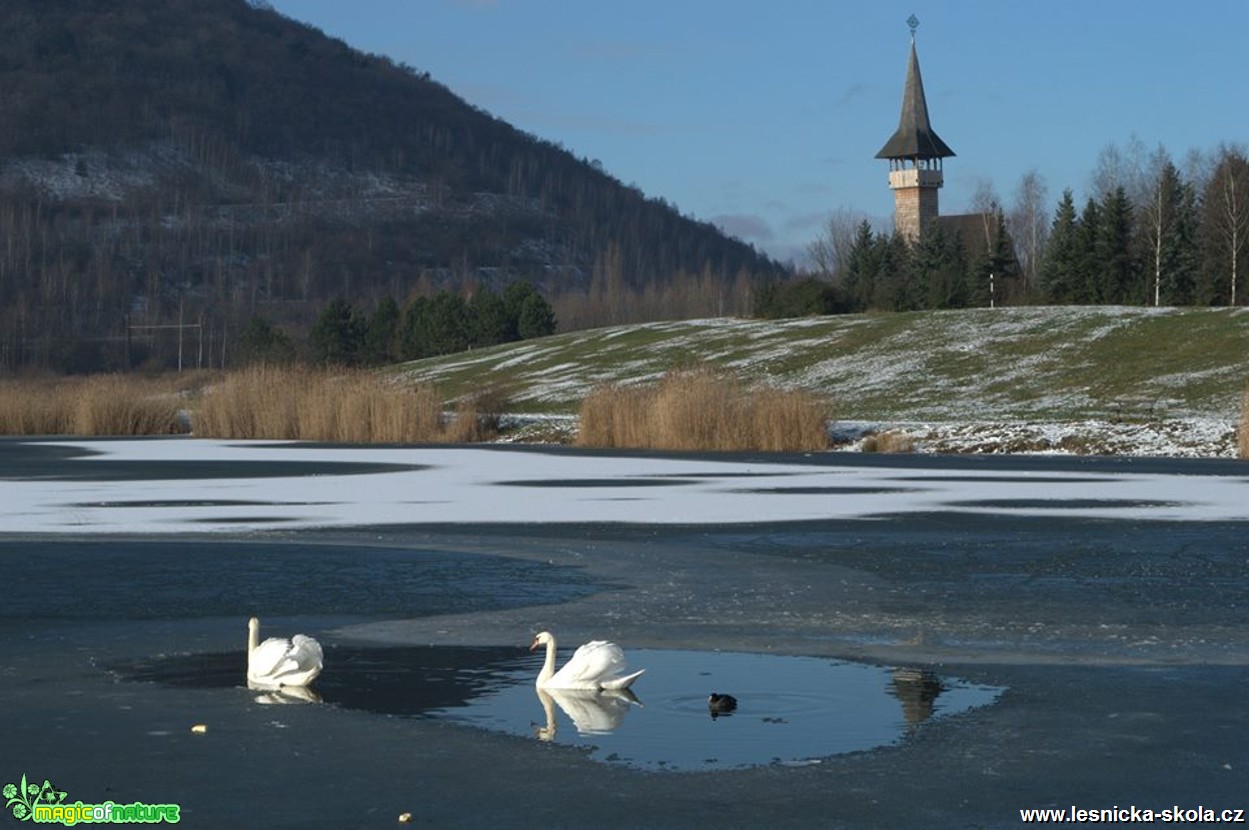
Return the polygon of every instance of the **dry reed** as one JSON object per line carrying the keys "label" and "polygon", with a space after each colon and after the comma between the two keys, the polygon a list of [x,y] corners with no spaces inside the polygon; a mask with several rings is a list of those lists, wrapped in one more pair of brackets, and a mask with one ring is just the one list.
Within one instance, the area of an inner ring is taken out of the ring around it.
{"label": "dry reed", "polygon": [[98,375],[86,377],[22,379],[0,380],[0,434],[19,435],[59,435],[108,436],[169,434],[184,431],[180,419],[181,394],[166,379],[119,375]]}
{"label": "dry reed", "polygon": [[461,402],[454,417],[444,417],[442,400],[429,385],[402,385],[366,371],[333,371],[294,366],[279,367],[259,365],[231,373],[204,394],[202,406],[193,418],[194,432],[198,437],[286,439],[350,443],[406,443],[486,440],[492,436],[487,419],[480,418],[472,401]]}
{"label": "dry reed", "polygon": [[602,385],[594,389],[580,406],[577,443],[583,446],[643,448],[704,451],[808,451],[828,448],[826,405],[806,392],[763,387],[744,389],[736,382],[705,369],[668,372],[657,385],[639,386]]}

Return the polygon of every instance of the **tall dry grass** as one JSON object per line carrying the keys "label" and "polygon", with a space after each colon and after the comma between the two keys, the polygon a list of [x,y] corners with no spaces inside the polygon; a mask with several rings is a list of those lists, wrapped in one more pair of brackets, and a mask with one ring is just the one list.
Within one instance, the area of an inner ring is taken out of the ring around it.
{"label": "tall dry grass", "polygon": [[1249,387],[1242,394],[1241,409],[1237,433],[1239,457],[1243,459],[1249,459]]}
{"label": "tall dry grass", "polygon": [[577,443],[583,446],[643,448],[704,451],[808,451],[824,449],[830,445],[826,428],[827,404],[806,392],[768,387],[744,388],[737,382],[705,369],[668,372],[657,385],[641,386],[602,385],[591,392],[580,407]]}
{"label": "tall dry grass", "polygon": [[286,439],[354,443],[407,443],[487,440],[492,435],[490,418],[480,415],[474,401],[461,401],[453,417],[444,416],[442,399],[430,385],[401,385],[364,370],[334,371],[307,367],[258,365],[231,373],[205,392],[198,412],[193,415],[193,432],[198,437]]}
{"label": "tall dry grass", "polygon": [[180,391],[165,379],[128,375],[98,375],[86,377],[0,379],[0,435],[60,435],[111,436],[168,434],[186,431],[179,412],[184,402]]}

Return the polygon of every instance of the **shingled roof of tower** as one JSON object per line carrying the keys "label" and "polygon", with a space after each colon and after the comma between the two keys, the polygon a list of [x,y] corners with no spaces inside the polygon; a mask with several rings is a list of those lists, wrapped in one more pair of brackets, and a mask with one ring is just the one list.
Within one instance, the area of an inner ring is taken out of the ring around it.
{"label": "shingled roof of tower", "polygon": [[903,96],[901,114],[898,129],[877,154],[875,158],[890,159],[929,159],[951,157],[956,154],[933,130],[930,123],[914,39],[912,38],[908,68]]}

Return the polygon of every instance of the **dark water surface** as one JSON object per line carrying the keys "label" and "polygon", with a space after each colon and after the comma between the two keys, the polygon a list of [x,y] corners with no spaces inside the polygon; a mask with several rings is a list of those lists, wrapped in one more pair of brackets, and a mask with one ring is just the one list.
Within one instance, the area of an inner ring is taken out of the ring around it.
{"label": "dark water surface", "polygon": [[[824,659],[736,653],[640,649],[629,652],[630,665],[647,669],[630,692],[535,691],[533,680],[540,660],[511,648],[437,647],[366,648],[339,646],[326,649],[326,670],[310,689],[252,690],[248,693],[261,704],[320,704],[390,716],[432,718],[583,748],[595,760],[652,770],[700,771],[757,765],[818,763],[822,757],[894,745],[933,719],[991,704],[1002,691],[912,668],[886,668]],[[241,691],[247,662],[241,653],[182,655],[114,664],[109,669],[125,680],[153,682],[177,687]],[[712,715],[708,695],[731,691],[739,704],[733,713]]]}

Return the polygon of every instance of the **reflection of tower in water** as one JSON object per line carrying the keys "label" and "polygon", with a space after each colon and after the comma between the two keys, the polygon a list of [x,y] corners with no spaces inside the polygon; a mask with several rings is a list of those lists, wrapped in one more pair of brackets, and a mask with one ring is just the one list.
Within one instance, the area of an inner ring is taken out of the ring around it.
{"label": "reflection of tower in water", "polygon": [[926,720],[933,716],[935,699],[944,691],[944,686],[935,674],[927,670],[915,668],[898,668],[893,671],[889,693],[899,700],[909,729],[913,730]]}

